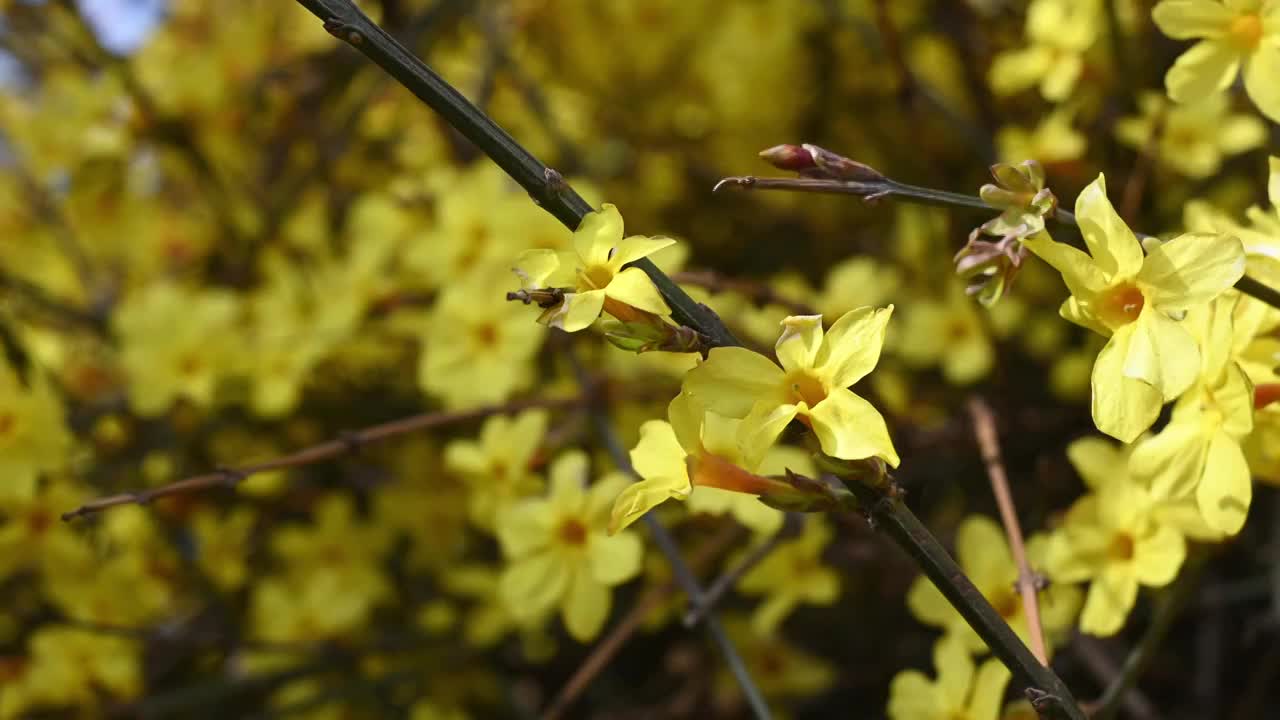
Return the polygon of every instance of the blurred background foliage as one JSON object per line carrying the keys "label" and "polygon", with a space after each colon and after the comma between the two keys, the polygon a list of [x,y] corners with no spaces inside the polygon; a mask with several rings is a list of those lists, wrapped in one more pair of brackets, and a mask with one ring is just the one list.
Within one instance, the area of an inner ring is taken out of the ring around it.
{"label": "blurred background foliage", "polygon": [[[541,494],[563,458],[606,476],[572,372],[529,308],[505,301],[513,259],[527,247],[568,248],[570,235],[428,109],[292,2],[0,0],[0,340],[0,717],[530,717],[542,710],[592,654],[593,640],[630,621],[641,627],[572,705],[571,717],[742,717],[742,697],[702,633],[684,628],[665,562],[651,548],[632,576],[610,586],[612,612],[602,626],[569,633],[554,615],[529,618],[497,591],[508,565],[493,522],[499,508]],[[966,297],[950,259],[984,215],[819,195],[709,191],[721,176],[767,171],[756,152],[781,142],[816,142],[908,182],[974,193],[993,162],[1039,159],[1063,204],[1103,170],[1112,180],[1115,204],[1134,227],[1156,234],[1180,228],[1192,197],[1204,212],[1237,216],[1265,199],[1266,155],[1276,133],[1231,94],[1200,106],[1168,106],[1160,79],[1181,48],[1151,25],[1149,2],[770,0],[716,3],[675,0],[384,0],[360,5],[594,202],[618,204],[630,231],[682,240],[657,259],[755,346],[770,345],[781,317],[806,307],[831,316],[864,304],[896,304],[885,361],[864,390],[890,419],[910,503],[947,540],[968,513],[994,514],[963,400],[978,391],[997,408],[1017,504],[1028,529],[1048,529],[1083,488],[1063,450],[1089,429],[1088,376],[1101,340],[1059,319],[1062,284],[1043,264],[1030,263],[1007,298],[988,311]],[[717,607],[775,710],[790,717],[883,717],[890,679],[905,667],[930,668],[935,632],[913,618],[905,602],[916,573],[909,561],[865,526],[814,519]],[[1275,494],[1260,487],[1250,522],[1236,541],[1214,548],[1215,561],[1143,685],[1161,717],[1256,717],[1275,702]],[[322,463],[257,475],[230,491],[217,489],[63,523],[58,516],[89,499],[279,455],[366,425],[425,410],[458,410],[530,397],[560,399],[561,406],[409,435]],[[692,358],[631,356],[581,336],[572,341],[611,403],[615,425],[630,447],[643,420],[662,416]],[[705,579],[779,524],[728,502],[660,510]],[[1113,640],[1072,642],[1054,664],[1082,698],[1101,690],[1143,629],[1140,621]]]}

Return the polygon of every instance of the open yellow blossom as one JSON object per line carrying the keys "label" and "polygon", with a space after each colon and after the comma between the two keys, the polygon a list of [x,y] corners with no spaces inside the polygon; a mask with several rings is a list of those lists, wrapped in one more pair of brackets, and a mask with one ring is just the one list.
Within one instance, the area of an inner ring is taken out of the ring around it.
{"label": "open yellow blossom", "polygon": [[[718,490],[727,495],[746,493],[745,498],[767,491],[775,482],[751,473],[757,463],[747,457],[738,441],[739,420],[727,418],[705,410],[690,396],[682,394],[673,399],[668,408],[668,421],[650,420],[642,424],[640,442],[629,452],[633,468],[643,479],[624,488],[614,502],[609,526],[611,534],[626,527],[657,505],[669,499],[684,499],[689,497],[695,485],[710,490]],[[750,498],[762,510],[744,513],[747,523],[753,526],[765,524],[776,528],[781,521],[781,513]]]}
{"label": "open yellow blossom", "polygon": [[1120,118],[1116,123],[1115,132],[1121,143],[1142,152],[1157,134],[1158,148],[1155,154],[1161,163],[1181,174],[1194,179],[1208,178],[1218,172],[1225,156],[1240,154],[1263,145],[1267,137],[1267,125],[1252,113],[1232,113],[1228,95],[1220,94],[1183,105],[1173,105],[1161,95],[1153,92],[1144,92],[1139,98],[1140,115]]}
{"label": "open yellow blossom", "polygon": [[471,521],[480,528],[491,529],[498,513],[513,502],[542,491],[542,480],[530,470],[530,465],[543,440],[549,420],[546,409],[534,408],[512,417],[494,416],[485,421],[477,439],[458,439],[446,446],[444,456],[446,468],[461,477],[468,487],[468,508]]}
{"label": "open yellow blossom", "polygon": [[584,217],[573,236],[574,250],[561,252],[548,249],[530,249],[520,256],[516,270],[524,289],[571,288],[562,302],[546,310],[538,321],[573,333],[590,326],[603,310],[623,321],[634,319],[637,310],[658,315],[668,315],[670,310],[644,271],[624,266],[674,244],[673,238],[634,236],[623,238],[623,218],[614,205],[606,203],[601,209]]}
{"label": "open yellow blossom", "polygon": [[1101,175],[1077,197],[1076,216],[1089,253],[1040,235],[1024,240],[1024,245],[1060,272],[1071,294],[1059,309],[1063,317],[1110,338],[1096,358],[1092,375],[1092,416],[1100,431],[1129,443],[1154,422],[1163,403],[1176,398],[1194,382],[1199,369],[1199,352],[1192,336],[1174,317],[1193,307],[1206,304],[1234,284],[1244,273],[1245,259],[1239,239],[1212,233],[1186,233],[1166,243],[1155,245],[1144,258],[1143,247],[1106,198],[1105,180]]}
{"label": "open yellow blossom", "polygon": [[[957,528],[955,549],[958,562],[975,586],[1024,641],[1029,638],[1025,607],[1017,588],[1018,572],[1003,529],[992,519],[981,515],[970,515]],[[907,598],[908,607],[916,618],[925,624],[941,627],[947,635],[958,638],[970,652],[985,651],[986,644],[926,576],[922,575],[914,581]],[[1042,626],[1049,646],[1063,640],[1072,628],[1081,603],[1080,591],[1071,585],[1055,582],[1050,578],[1050,585],[1038,597]],[[1048,546],[1047,536],[1031,536],[1027,543],[1027,551],[1033,570],[1040,571]]]}
{"label": "open yellow blossom", "polygon": [[805,520],[804,530],[799,538],[783,542],[755,567],[742,577],[738,587],[745,594],[763,595],[765,599],[756,609],[751,618],[752,629],[759,635],[771,635],[791,612],[802,603],[826,606],[834,604],[838,598],[841,584],[839,574],[822,562],[821,555],[835,535],[825,519],[819,516],[807,516]]}
{"label": "open yellow blossom", "polygon": [[499,514],[497,526],[502,549],[509,562],[501,578],[498,593],[519,622],[543,617],[557,607],[570,635],[584,643],[598,635],[608,617],[611,601],[609,588],[633,578],[640,572],[643,550],[640,538],[630,531],[611,536],[606,533],[610,505],[627,481],[620,473],[614,473],[587,487],[588,459],[582,451],[571,451],[560,456],[552,465],[549,496],[516,503]]}
{"label": "open yellow blossom", "polygon": [[1164,512],[1167,499],[1156,495],[1125,472],[1123,456],[1114,445],[1099,438],[1085,438],[1070,445],[1067,454],[1091,492],[1072,504],[1060,529],[1052,536],[1046,565],[1052,577],[1064,583],[1090,581],[1080,620],[1081,631],[1106,637],[1120,630],[1133,607],[1139,586],[1161,587],[1173,580],[1186,557],[1186,541],[1178,523]]}
{"label": "open yellow blossom", "polygon": [[1011,677],[1009,670],[993,657],[976,667],[963,643],[956,638],[945,636],[934,647],[934,663],[938,678],[932,681],[917,670],[906,670],[897,674],[891,683],[887,714],[891,720],[995,720],[999,717],[1005,689]]}
{"label": "open yellow blossom", "polygon": [[706,361],[686,375],[683,390],[715,414],[743,419],[737,434],[743,447],[762,448],[771,445],[791,420],[798,417],[813,429],[825,454],[850,460],[879,457],[895,468],[900,463],[881,414],[867,401],[847,389],[867,374],[877,365],[893,305],[883,308],[862,307],[844,314],[824,333],[821,315],[787,317],[782,321],[783,331],[775,346],[779,365],[760,354],[738,347],[712,348]]}
{"label": "open yellow blossom", "polygon": [[1037,85],[1043,98],[1053,102],[1065,100],[1076,86],[1084,66],[1084,56],[1093,44],[1098,34],[1100,19],[1096,3],[1067,0],[1033,0],[1027,10],[1026,29],[1027,47],[1003,52],[994,59],[989,74],[989,81],[994,92],[1005,96]]}
{"label": "open yellow blossom", "polygon": [[1152,11],[1153,20],[1164,34],[1179,40],[1200,39],[1197,43],[1179,57],[1166,75],[1165,82],[1170,97],[1179,102],[1192,102],[1226,90],[1243,68],[1245,90],[1260,111],[1274,121],[1280,122],[1280,84],[1275,81],[1280,75],[1280,4],[1271,0],[1162,0]]}
{"label": "open yellow blossom", "polygon": [[1213,529],[1229,535],[1237,533],[1244,523],[1252,496],[1251,473],[1240,443],[1253,429],[1254,387],[1239,364],[1232,359],[1233,339],[1232,314],[1236,299],[1223,297],[1205,308],[1196,308],[1189,312],[1186,323],[1194,331],[1201,348],[1201,371],[1194,386],[1175,404],[1170,422],[1156,435],[1142,441],[1134,450],[1130,460],[1130,472],[1150,483],[1154,493],[1173,498],[1194,495],[1205,522]]}

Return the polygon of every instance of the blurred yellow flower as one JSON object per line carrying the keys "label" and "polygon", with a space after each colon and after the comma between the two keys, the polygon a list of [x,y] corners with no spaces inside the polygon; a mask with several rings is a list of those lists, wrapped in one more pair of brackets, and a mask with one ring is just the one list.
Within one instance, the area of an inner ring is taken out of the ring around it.
{"label": "blurred yellow flower", "polygon": [[751,618],[751,627],[756,634],[766,636],[774,633],[787,616],[802,604],[833,605],[839,597],[841,583],[839,573],[823,564],[821,555],[834,536],[827,520],[819,515],[810,515],[804,518],[804,530],[799,538],[782,542],[757,565],[744,575],[738,583],[739,590],[745,594],[764,596],[764,600],[756,609]]}
{"label": "blurred yellow flower", "polygon": [[550,492],[546,498],[530,499],[511,506],[499,514],[497,522],[498,536],[508,563],[500,581],[499,593],[512,614],[521,622],[542,618],[558,607],[568,633],[580,642],[588,642],[598,635],[609,615],[611,600],[609,588],[634,578],[640,572],[644,548],[638,536],[627,530],[611,536],[607,532],[610,504],[628,481],[619,473],[610,474],[588,487],[588,458],[580,451],[569,451],[557,457],[550,470]]}
{"label": "blurred yellow flower", "polygon": [[65,422],[62,399],[55,393],[53,386],[43,372],[32,368],[25,386],[16,374],[0,361],[0,477],[5,478],[0,485],[0,501],[7,497],[30,497],[36,493],[37,480],[41,473],[65,466],[72,439]]}
{"label": "blurred yellow flower", "polygon": [[956,385],[967,385],[982,379],[991,371],[995,358],[994,347],[973,300],[966,294],[961,283],[953,279],[948,282],[947,297],[938,299],[922,298],[912,301],[903,311],[903,318],[893,344],[896,353],[909,365],[920,368],[938,365],[947,381]]}
{"label": "blurred yellow flower", "polygon": [[1025,36],[1028,43],[1026,47],[1001,53],[994,59],[989,72],[989,81],[994,92],[1001,95],[1008,95],[1036,85],[1045,100],[1056,103],[1065,100],[1075,88],[1084,67],[1084,57],[1098,36],[1100,21],[1097,3],[1072,0],[1032,0],[1027,9]]}
{"label": "blurred yellow flower", "polygon": [[459,475],[468,486],[468,508],[471,521],[480,528],[491,529],[498,514],[513,502],[540,492],[543,487],[542,480],[531,471],[531,465],[542,442],[550,417],[545,409],[533,408],[513,417],[495,416],[487,419],[482,426],[478,438],[474,440],[462,439],[452,441],[445,449],[445,465],[448,470]]}
{"label": "blurred yellow flower", "polygon": [[1110,338],[1096,359],[1092,375],[1092,411],[1094,422],[1102,432],[1129,443],[1154,422],[1162,404],[1177,397],[1195,381],[1200,355],[1193,336],[1172,316],[1212,300],[1234,284],[1244,273],[1244,254],[1239,240],[1230,236],[1207,233],[1187,233],[1165,243],[1154,245],[1144,259],[1143,247],[1106,198],[1105,180],[1101,175],[1076,198],[1076,217],[1090,254],[1042,235],[1025,239],[1024,245],[1060,272],[1071,294],[1060,308],[1061,316]]}
{"label": "blurred yellow flower", "polygon": [[1179,57],[1166,75],[1165,82],[1169,96],[1178,102],[1193,102],[1226,90],[1243,68],[1245,90],[1262,113],[1274,121],[1280,122],[1280,84],[1275,81],[1280,75],[1280,4],[1270,0],[1162,0],[1152,10],[1152,18],[1163,33],[1177,40],[1200,39],[1197,43]]}
{"label": "blurred yellow flower", "polygon": [[917,670],[906,670],[898,673],[890,684],[887,714],[890,720],[997,720],[1002,706],[1005,689],[1011,677],[1011,672],[994,657],[976,666],[964,644],[957,638],[943,636],[934,646],[934,662],[937,678],[933,681]]}
{"label": "blurred yellow flower", "polygon": [[1159,133],[1154,153],[1159,162],[1190,178],[1200,179],[1209,177],[1217,173],[1225,156],[1240,154],[1264,145],[1267,138],[1267,125],[1254,115],[1230,113],[1230,98],[1224,94],[1218,94],[1183,105],[1170,104],[1162,95],[1145,91],[1139,98],[1140,115],[1123,117],[1116,121],[1115,130],[1117,138],[1126,145],[1143,152],[1151,142],[1153,132]]}

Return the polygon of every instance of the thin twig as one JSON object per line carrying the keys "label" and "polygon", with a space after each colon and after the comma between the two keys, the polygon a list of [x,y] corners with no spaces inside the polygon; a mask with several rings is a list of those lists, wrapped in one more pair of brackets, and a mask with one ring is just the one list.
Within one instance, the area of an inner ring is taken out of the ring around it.
{"label": "thin twig", "polygon": [[563,398],[533,398],[461,411],[423,413],[364,428],[283,456],[241,466],[221,468],[212,472],[186,478],[157,488],[123,493],[96,499],[61,515],[62,520],[67,521],[118,506],[131,504],[146,505],[159,498],[222,487],[233,488],[255,474],[315,464],[357,450],[365,445],[413,432],[501,414],[510,414],[535,407],[550,408],[570,407],[585,402],[585,395]]}
{"label": "thin twig", "polygon": [[[543,720],[555,720],[564,715],[596,676],[603,671],[650,614],[678,589],[674,578],[650,588],[638,599],[624,618],[610,630],[606,636],[592,646],[592,651],[560,690],[541,716]],[[727,523],[723,530],[696,549],[690,556],[688,563],[697,572],[741,538],[741,528]]]}
{"label": "thin twig", "polygon": [[[998,213],[1001,209],[990,205],[979,197],[904,183],[888,178],[873,180],[841,180],[822,178],[787,178],[744,176],[732,176],[721,179],[713,188],[713,192],[728,188],[772,190],[826,194],[845,194],[860,197],[870,203],[885,198],[896,198],[920,204],[978,209]],[[1273,307],[1280,308],[1280,290],[1268,286],[1246,275],[1234,284],[1235,289]],[[1071,212],[1057,208],[1046,218],[1068,227],[1078,227],[1077,220]],[[1135,231],[1140,239],[1152,237]]]}
{"label": "thin twig", "polygon": [[[1120,668],[1118,662],[1112,658],[1097,638],[1077,632],[1071,640],[1070,646],[1081,662],[1104,687],[1120,674]],[[1135,720],[1154,720],[1159,717],[1159,713],[1149,699],[1136,688],[1129,688],[1124,694],[1122,701],[1126,713]]]}
{"label": "thin twig", "polygon": [[735,565],[718,576],[707,589],[700,601],[692,605],[683,617],[683,624],[687,627],[694,627],[743,576],[767,557],[784,541],[793,537],[801,532],[804,522],[804,515],[796,513],[786,513],[784,523],[777,531],[754,547]]}
{"label": "thin twig", "polygon": [[1037,580],[1027,558],[1025,545],[1001,455],[995,420],[990,408],[980,397],[972,397],[969,403],[969,410],[973,423],[974,431],[1000,513],[1013,557],[1018,569],[1017,587],[1021,596],[1026,616],[1031,649],[1042,664],[1048,666],[1048,656],[1039,609]]}
{"label": "thin twig", "polygon": [[1096,720],[1110,720],[1115,717],[1128,690],[1136,685],[1138,679],[1158,653],[1161,645],[1173,622],[1193,596],[1208,558],[1208,553],[1199,553],[1189,558],[1178,577],[1162,595],[1158,605],[1142,637],[1126,658],[1119,674],[1092,706],[1091,719]]}

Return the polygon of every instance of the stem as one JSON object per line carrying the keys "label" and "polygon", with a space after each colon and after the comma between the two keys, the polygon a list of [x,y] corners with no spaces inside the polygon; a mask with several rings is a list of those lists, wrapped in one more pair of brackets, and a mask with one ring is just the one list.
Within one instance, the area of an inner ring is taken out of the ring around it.
{"label": "stem", "polygon": [[1173,585],[1164,593],[1154,614],[1142,637],[1125,660],[1119,676],[1109,685],[1096,703],[1091,717],[1095,720],[1110,720],[1115,717],[1128,690],[1133,687],[1156,655],[1174,620],[1192,597],[1208,557],[1207,553],[1202,553],[1189,561]]}
{"label": "stem", "polygon": [[566,398],[536,398],[456,412],[437,412],[414,415],[343,434],[337,438],[302,449],[286,455],[238,467],[221,468],[212,472],[186,478],[154,489],[122,493],[93,500],[60,516],[62,520],[68,521],[118,506],[131,504],[146,505],[159,498],[220,487],[234,487],[256,474],[318,463],[356,450],[368,444],[416,431],[502,414],[510,414],[534,407],[566,407],[584,402],[584,395]]}
{"label": "stem", "polygon": [[[582,218],[593,209],[557,172],[542,163],[460,93],[364,14],[349,0],[296,0],[324,22],[326,30],[364,54],[444,118],[446,122],[474,144],[528,192],[536,204],[549,212],[570,230],[576,229]],[[644,258],[630,264],[646,272],[671,307],[673,319],[707,336],[713,346],[740,344],[714,312],[693,300],[648,259]]]}
{"label": "stem", "polygon": [[[750,176],[734,176],[721,179],[714,187],[713,192],[729,187],[745,189],[778,190],[827,194],[847,194],[861,197],[870,203],[883,198],[900,198],[906,201],[935,206],[960,207],[998,212],[1003,211],[987,203],[979,197],[904,183],[888,178],[870,181],[839,180],[820,178],[773,178]],[[1235,289],[1275,308],[1280,308],[1280,291],[1244,275],[1235,285]],[[1074,214],[1059,207],[1045,217],[1067,227],[1079,227]],[[1140,240],[1150,236],[1134,231]]]}
{"label": "stem", "polygon": [[1031,568],[1027,558],[1025,546],[1005,468],[1001,458],[997,431],[994,417],[990,408],[981,398],[975,397],[970,400],[969,409],[974,425],[974,431],[1000,513],[1014,559],[1018,569],[1018,589],[1027,619],[1028,633],[1033,651],[1041,664],[1048,666],[1048,655],[1039,611],[1036,575]]}
{"label": "stem", "polygon": [[1042,715],[1073,720],[1085,720],[1085,716],[1067,687],[1055,673],[1037,659],[936,540],[896,494],[886,493],[857,481],[845,483],[857,500],[857,511],[865,514],[873,527],[885,533],[910,555],[939,590],[985,642],[997,658],[1010,669],[1017,681],[1025,687]]}

